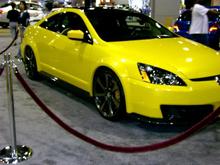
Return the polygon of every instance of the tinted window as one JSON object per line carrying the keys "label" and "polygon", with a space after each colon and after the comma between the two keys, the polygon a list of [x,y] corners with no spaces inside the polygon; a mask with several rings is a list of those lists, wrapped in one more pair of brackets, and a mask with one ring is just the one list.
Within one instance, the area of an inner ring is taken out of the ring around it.
{"label": "tinted window", "polygon": [[175,37],[176,35],[171,32],[158,23],[152,19],[143,14],[126,11],[118,10],[103,10],[99,9],[101,10],[90,10],[86,11],[86,14],[96,31],[101,38],[106,41],[115,41],[136,40],[143,39],[162,38]]}
{"label": "tinted window", "polygon": [[3,4],[1,7],[0,5],[0,8],[2,8],[10,6],[10,3],[5,3],[7,4]]}
{"label": "tinted window", "polygon": [[80,16],[76,14],[71,12],[66,12],[68,13],[63,13],[61,23],[60,29],[61,34],[66,35],[69,30],[80,30],[84,32],[85,32],[86,28],[86,27],[83,21]]}
{"label": "tinted window", "polygon": [[40,25],[41,27],[54,32],[58,32],[59,33],[60,31],[59,26],[60,22],[59,24],[60,20],[60,17],[61,19],[60,14],[56,14],[58,15],[55,15],[51,17],[46,20]]}
{"label": "tinted window", "polygon": [[33,10],[41,10],[41,6],[36,4],[29,4],[28,7],[28,9]]}
{"label": "tinted window", "polygon": [[53,16],[49,18],[40,25],[40,26],[44,28],[61,34],[66,35],[69,30],[82,30],[84,32],[86,31],[86,27],[81,17],[76,14],[71,12],[66,12],[68,13],[61,13]]}
{"label": "tinted window", "polygon": [[184,12],[179,16],[179,21],[191,21],[191,14],[192,16],[191,12],[192,14],[191,10],[188,10]]}

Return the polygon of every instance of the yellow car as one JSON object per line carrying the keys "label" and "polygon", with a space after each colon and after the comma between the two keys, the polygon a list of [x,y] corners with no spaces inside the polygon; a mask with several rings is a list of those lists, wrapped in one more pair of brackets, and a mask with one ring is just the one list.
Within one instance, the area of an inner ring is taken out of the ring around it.
{"label": "yellow car", "polygon": [[180,37],[170,31],[154,20],[145,15],[131,11],[120,10],[116,9],[103,9],[99,8],[83,10],[82,9],[64,8],[53,12],[37,23],[27,28],[25,34],[21,47],[21,51],[27,75],[30,79],[37,79],[40,73],[45,73],[62,80],[84,90],[90,94],[94,99],[95,104],[100,114],[105,118],[111,120],[116,120],[126,114],[135,114],[152,120],[171,123],[189,121],[194,121],[200,119],[220,106],[220,53],[193,41]]}

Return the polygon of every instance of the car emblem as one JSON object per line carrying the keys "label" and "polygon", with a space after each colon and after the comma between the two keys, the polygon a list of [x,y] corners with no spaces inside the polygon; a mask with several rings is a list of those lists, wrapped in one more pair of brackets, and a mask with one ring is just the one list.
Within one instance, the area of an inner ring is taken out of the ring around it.
{"label": "car emblem", "polygon": [[215,78],[216,82],[220,85],[220,76],[216,76]]}

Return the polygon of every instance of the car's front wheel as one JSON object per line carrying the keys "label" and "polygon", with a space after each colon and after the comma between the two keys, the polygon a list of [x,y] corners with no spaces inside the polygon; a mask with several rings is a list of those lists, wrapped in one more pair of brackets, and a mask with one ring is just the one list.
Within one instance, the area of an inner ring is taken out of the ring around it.
{"label": "car's front wheel", "polygon": [[33,80],[37,80],[39,77],[39,75],[37,69],[37,65],[35,57],[33,50],[29,47],[28,46],[25,50],[24,60],[25,70],[28,77]]}
{"label": "car's front wheel", "polygon": [[125,99],[123,89],[119,79],[116,75],[115,73],[110,70],[106,69],[102,69],[102,70],[97,71],[94,77],[93,84],[93,97],[97,108],[100,114],[105,118],[109,120],[117,120],[122,117],[125,113]]}

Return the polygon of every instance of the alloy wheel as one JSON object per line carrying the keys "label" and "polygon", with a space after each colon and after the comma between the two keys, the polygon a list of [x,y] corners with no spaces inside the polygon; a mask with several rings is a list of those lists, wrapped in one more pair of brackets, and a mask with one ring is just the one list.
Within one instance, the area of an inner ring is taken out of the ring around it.
{"label": "alloy wheel", "polygon": [[95,76],[93,86],[93,94],[95,103],[98,110],[103,117],[109,119],[109,120],[113,120],[117,119],[121,116],[124,111],[124,96],[122,87],[120,82],[116,75],[112,72],[110,71],[100,71],[102,72],[98,72]]}
{"label": "alloy wheel", "polygon": [[25,58],[24,60],[26,73],[29,78],[32,79],[36,80],[38,77],[37,66],[35,56],[33,50],[31,48],[27,48],[25,52]]}

